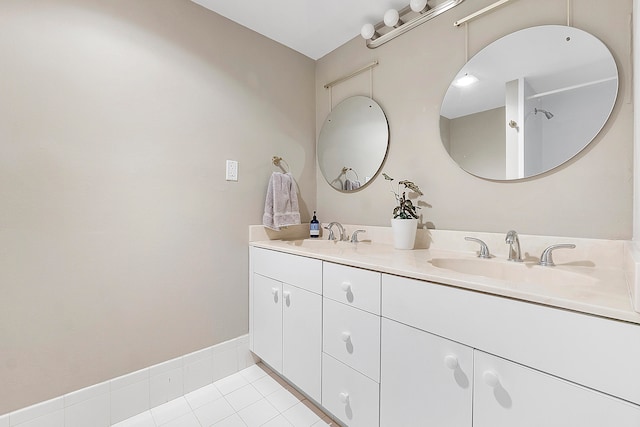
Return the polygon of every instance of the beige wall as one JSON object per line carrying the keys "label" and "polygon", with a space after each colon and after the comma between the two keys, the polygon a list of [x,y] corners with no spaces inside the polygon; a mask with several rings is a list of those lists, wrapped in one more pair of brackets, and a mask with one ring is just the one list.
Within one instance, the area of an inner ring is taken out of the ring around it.
{"label": "beige wall", "polygon": [[[640,131],[640,108],[634,108],[634,122],[635,126],[634,137],[634,194],[633,237],[635,241],[640,241]],[[640,36],[636,29],[640,27],[640,0],[633,0],[633,26],[634,30],[633,41],[633,57],[636,58],[640,53]],[[634,99],[640,99],[640,68],[636,65],[633,69],[633,95]]]}
{"label": "beige wall", "polygon": [[[362,39],[358,37],[319,60],[316,69],[316,129],[318,133],[330,107],[330,92],[321,86],[377,58],[381,64],[373,70],[373,96],[387,114],[391,133],[389,153],[383,170],[395,178],[413,180],[426,192],[423,200],[433,207],[422,209],[423,221],[439,229],[470,230],[504,232],[512,228],[522,233],[600,238],[629,239],[632,234],[633,136],[630,53],[632,0],[609,1],[605,7],[595,0],[572,0],[574,26],[594,34],[610,48],[619,67],[620,81],[619,96],[611,118],[601,133],[587,149],[565,165],[538,177],[510,183],[495,182],[474,177],[460,169],[450,158],[440,142],[439,112],[442,99],[452,78],[465,62],[465,29],[453,27],[453,22],[492,3],[495,0],[471,0],[374,50],[369,50]],[[566,2],[555,0],[519,0],[507,4],[468,24],[469,57],[494,40],[519,29],[542,24],[566,24]],[[387,183],[379,177],[368,187],[354,194],[344,194],[331,189],[318,174],[318,211],[323,221],[337,220],[348,223],[388,226],[394,201]],[[333,89],[333,105],[346,96],[369,94],[369,77],[366,73]]]}
{"label": "beige wall", "polygon": [[[308,220],[315,203],[314,61],[184,0],[2,0],[0,10],[0,414],[245,334],[248,330],[247,241],[248,225],[261,222],[267,179],[274,169],[270,157],[278,154],[286,160],[300,186],[303,219]],[[224,181],[225,159],[239,160],[240,181],[234,184]]]}

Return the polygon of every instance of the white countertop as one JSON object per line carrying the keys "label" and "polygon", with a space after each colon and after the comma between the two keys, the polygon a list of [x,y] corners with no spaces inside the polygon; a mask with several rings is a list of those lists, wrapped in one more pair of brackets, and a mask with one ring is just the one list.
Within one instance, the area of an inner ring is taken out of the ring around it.
{"label": "white countertop", "polygon": [[[250,242],[251,246],[284,252],[375,271],[447,285],[456,287],[599,316],[617,320],[640,324],[640,313],[634,311],[624,270],[620,268],[606,268],[594,267],[591,262],[566,262],[562,264],[556,261],[556,267],[543,267],[536,264],[537,259],[531,256],[525,258],[525,262],[517,266],[499,257],[488,260],[480,260],[472,252],[454,251],[432,247],[428,249],[396,250],[390,244],[365,242],[358,243],[321,241],[314,239],[294,240],[263,240]],[[468,262],[483,267],[476,262],[494,263],[490,267],[514,272],[520,267],[527,279],[518,280],[498,279],[464,273],[436,267],[430,262],[436,259]]]}

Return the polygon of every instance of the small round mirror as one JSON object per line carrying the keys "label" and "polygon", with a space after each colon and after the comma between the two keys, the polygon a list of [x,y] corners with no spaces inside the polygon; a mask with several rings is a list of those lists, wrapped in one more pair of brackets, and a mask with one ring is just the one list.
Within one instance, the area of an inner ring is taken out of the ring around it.
{"label": "small round mirror", "polygon": [[540,174],[559,166],[576,155],[594,139],[608,119],[614,106],[618,90],[618,72],[613,56],[601,41],[587,32],[567,26],[547,25],[525,29],[508,35],[492,43],[469,60],[454,78],[442,102],[440,124],[441,138],[447,151],[460,167],[473,175],[494,180],[508,180],[526,178]]}
{"label": "small round mirror", "polygon": [[317,144],[317,157],[320,170],[327,182],[337,190],[346,192],[355,191],[368,183],[370,179],[374,177],[381,167],[387,152],[389,137],[389,130],[386,117],[380,106],[371,98],[363,96],[355,96],[346,99],[338,104],[327,117],[322,127]]}

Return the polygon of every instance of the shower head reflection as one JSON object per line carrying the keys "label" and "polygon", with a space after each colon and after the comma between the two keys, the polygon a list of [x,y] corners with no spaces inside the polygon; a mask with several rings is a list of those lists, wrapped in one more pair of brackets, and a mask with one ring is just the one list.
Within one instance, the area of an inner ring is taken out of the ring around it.
{"label": "shower head reflection", "polygon": [[546,110],[537,108],[535,108],[533,112],[537,115],[538,112],[543,113],[547,119],[550,119],[554,117],[554,115],[550,112]]}

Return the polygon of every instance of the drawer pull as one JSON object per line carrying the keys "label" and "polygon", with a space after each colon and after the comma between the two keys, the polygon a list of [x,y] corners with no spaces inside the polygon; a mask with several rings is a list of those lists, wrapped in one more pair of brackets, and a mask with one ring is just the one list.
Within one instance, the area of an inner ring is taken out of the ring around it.
{"label": "drawer pull", "polygon": [[483,379],[485,383],[486,384],[491,387],[494,388],[498,387],[500,383],[500,381],[497,373],[493,371],[488,370],[483,373]]}
{"label": "drawer pull", "polygon": [[339,398],[342,403],[346,405],[349,401],[349,394],[345,392],[343,392],[339,394]]}
{"label": "drawer pull", "polygon": [[272,288],[271,292],[273,296],[277,296],[278,292],[279,289],[274,287],[275,288]]}
{"label": "drawer pull", "polygon": [[289,299],[291,295],[291,292],[289,291],[285,291],[283,292],[283,296],[285,299]]}
{"label": "drawer pull", "polygon": [[341,285],[341,289],[345,292],[347,292],[347,293],[351,291],[351,283],[347,281],[343,281]]}
{"label": "drawer pull", "polygon": [[447,355],[444,359],[444,363],[446,367],[452,370],[454,370],[458,368],[459,367],[459,363],[458,358],[454,355]]}
{"label": "drawer pull", "polygon": [[350,332],[346,331],[344,331],[343,333],[342,331],[341,337],[342,341],[346,343],[351,339],[351,335]]}

